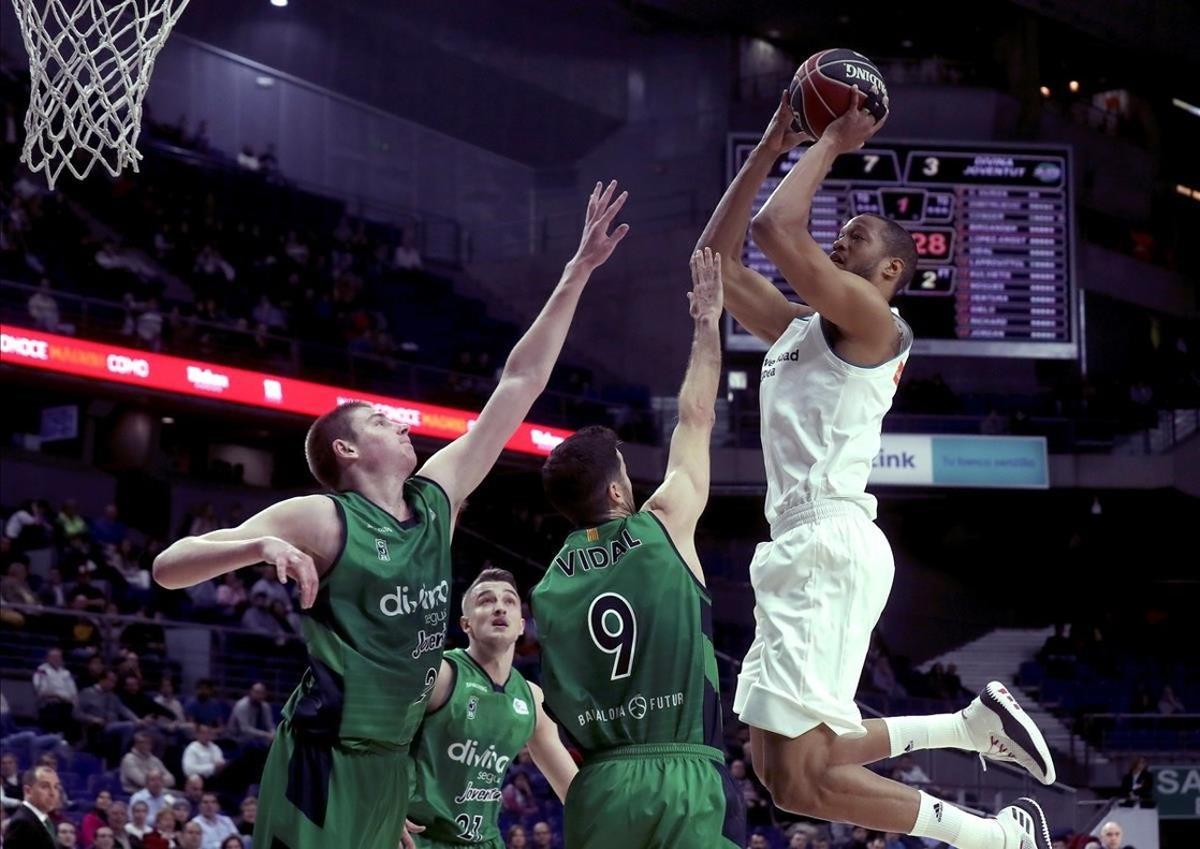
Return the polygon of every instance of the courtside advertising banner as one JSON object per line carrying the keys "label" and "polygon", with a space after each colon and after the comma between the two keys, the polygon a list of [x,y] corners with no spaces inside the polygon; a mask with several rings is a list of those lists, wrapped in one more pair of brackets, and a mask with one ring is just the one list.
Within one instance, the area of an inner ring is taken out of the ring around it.
{"label": "courtside advertising banner", "polygon": [[873,463],[869,484],[881,485],[993,488],[1049,488],[1047,447],[1045,437],[951,436],[883,433],[880,451]]}
{"label": "courtside advertising banner", "polygon": [[[184,358],[159,354],[0,324],[0,362],[113,383],[140,386],[154,390],[315,417],[349,401],[367,401],[396,421],[407,424],[414,435],[452,440],[467,432],[478,416],[476,412],[433,405]],[[513,451],[545,456],[572,431],[523,422],[505,447]]]}

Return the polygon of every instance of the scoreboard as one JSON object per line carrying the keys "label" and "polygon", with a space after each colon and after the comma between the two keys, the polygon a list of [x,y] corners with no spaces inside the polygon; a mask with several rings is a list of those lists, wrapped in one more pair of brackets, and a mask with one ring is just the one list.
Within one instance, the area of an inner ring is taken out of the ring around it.
{"label": "scoreboard", "polygon": [[[856,152],[839,156],[814,198],[808,230],[828,254],[844,222],[859,214],[876,214],[895,220],[911,232],[918,252],[917,271],[910,285],[893,302],[915,333],[915,354],[1075,359],[1078,340],[1074,274],[1072,181],[1070,149],[1059,146],[1007,146],[922,142],[879,142]],[[793,300],[799,300],[771,262],[748,237],[743,250],[742,263],[764,274]],[[778,160],[754,202],[755,213],[807,149],[801,146]],[[727,178],[732,181],[759,138],[735,133],[729,137]],[[730,350],[764,351],[763,344],[728,317],[726,344]]]}

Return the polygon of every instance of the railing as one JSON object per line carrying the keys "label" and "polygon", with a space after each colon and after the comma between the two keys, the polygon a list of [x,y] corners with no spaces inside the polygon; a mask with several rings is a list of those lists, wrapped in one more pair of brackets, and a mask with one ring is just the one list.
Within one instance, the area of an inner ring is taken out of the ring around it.
{"label": "railing", "polygon": [[1105,753],[1120,752],[1153,753],[1156,762],[1165,761],[1192,762],[1200,753],[1200,713],[1152,714],[1116,713],[1088,713],[1080,716],[1072,727],[1071,748],[1074,755],[1077,740],[1083,748],[1086,759],[1091,747],[1085,745],[1085,739],[1092,742],[1096,748]]}
{"label": "railing", "polygon": [[[257,359],[262,368],[284,374],[428,402],[475,408],[482,404],[494,386],[494,377],[411,363],[394,357],[350,352],[347,348],[190,317],[173,318],[170,306],[164,306],[163,338],[158,349],[165,353],[194,357],[228,365],[244,366],[247,359]],[[123,302],[51,290],[59,312],[59,327],[44,330],[140,348],[138,336],[127,331],[132,309]],[[610,420],[637,421],[651,414],[625,404],[548,390],[536,402],[532,415],[551,425],[606,422]],[[7,322],[29,326],[34,324],[26,303],[39,288],[0,279],[0,316]]]}

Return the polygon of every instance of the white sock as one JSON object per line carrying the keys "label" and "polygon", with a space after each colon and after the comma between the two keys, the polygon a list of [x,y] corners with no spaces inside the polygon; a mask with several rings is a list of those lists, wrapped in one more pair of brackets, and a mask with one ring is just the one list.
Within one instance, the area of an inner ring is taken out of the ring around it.
{"label": "white sock", "polygon": [[927,749],[956,748],[970,750],[975,750],[961,713],[950,713],[937,715],[884,718],[890,739],[891,757],[918,750]]}
{"label": "white sock", "polygon": [[998,821],[973,815],[947,802],[935,798],[919,790],[920,796],[920,806],[916,822],[911,832],[914,836],[931,838],[961,849],[997,849],[1004,846],[1005,835]]}

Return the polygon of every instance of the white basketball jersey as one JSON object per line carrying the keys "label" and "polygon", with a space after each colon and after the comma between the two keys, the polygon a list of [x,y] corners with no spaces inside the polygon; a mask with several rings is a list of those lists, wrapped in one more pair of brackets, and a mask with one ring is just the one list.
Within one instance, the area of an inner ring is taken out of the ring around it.
{"label": "white basketball jersey", "polygon": [[767,476],[766,519],[773,525],[788,512],[833,499],[859,505],[872,520],[876,517],[876,499],[865,491],[873,460],[880,450],[882,419],[891,406],[913,338],[908,325],[897,316],[897,324],[903,338],[899,355],[875,368],[863,368],[845,362],[830,348],[818,313],[794,320],[765,355],[760,384],[761,436]]}

